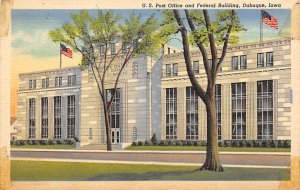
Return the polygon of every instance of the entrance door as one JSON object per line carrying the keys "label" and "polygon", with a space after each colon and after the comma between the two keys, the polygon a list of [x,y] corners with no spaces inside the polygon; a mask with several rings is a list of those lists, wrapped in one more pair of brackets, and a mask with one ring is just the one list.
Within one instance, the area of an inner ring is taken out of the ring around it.
{"label": "entrance door", "polygon": [[112,144],[120,143],[120,129],[118,128],[112,128],[111,131],[111,138]]}

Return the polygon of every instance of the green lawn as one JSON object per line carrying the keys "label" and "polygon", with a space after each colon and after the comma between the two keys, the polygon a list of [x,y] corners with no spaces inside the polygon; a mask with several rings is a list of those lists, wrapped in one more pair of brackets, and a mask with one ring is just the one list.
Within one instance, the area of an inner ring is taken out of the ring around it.
{"label": "green lawn", "polygon": [[[135,150],[139,151],[146,150],[150,150],[169,151],[205,151],[207,147],[203,146],[130,146],[125,149],[127,150]],[[242,148],[238,147],[219,147],[219,150],[222,151],[226,151],[239,152],[237,151],[246,152],[290,152],[290,148],[268,148],[248,147]]]}
{"label": "green lawn", "polygon": [[288,169],[237,168],[225,168],[225,172],[213,172],[203,171],[205,172],[194,171],[199,167],[193,166],[177,166],[155,165],[131,164],[99,163],[62,162],[38,161],[27,161],[13,160],[11,163],[11,177],[13,181],[93,181],[102,181],[106,180],[111,181],[117,180],[120,181],[124,180],[128,181],[135,180],[198,180],[221,180],[219,181],[228,180],[290,180],[290,170]]}
{"label": "green lawn", "polygon": [[28,145],[18,146],[12,145],[11,148],[30,149],[75,149],[75,146],[73,145]]}

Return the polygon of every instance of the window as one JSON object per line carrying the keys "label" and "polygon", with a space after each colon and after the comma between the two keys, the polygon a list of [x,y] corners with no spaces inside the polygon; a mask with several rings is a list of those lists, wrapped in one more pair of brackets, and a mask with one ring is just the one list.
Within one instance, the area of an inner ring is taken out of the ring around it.
{"label": "window", "polygon": [[177,89],[175,88],[170,88],[166,89],[166,139],[177,139]]}
{"label": "window", "polygon": [[218,140],[221,140],[222,133],[221,132],[221,86],[220,84],[216,84],[215,89],[215,97],[216,113],[216,119],[218,131]]}
{"label": "window", "polygon": [[111,51],[111,55],[114,55],[116,53],[115,44],[116,43],[111,43],[110,45]]}
{"label": "window", "polygon": [[41,125],[42,123],[41,128],[42,126],[41,134],[41,138],[48,138],[48,99],[47,97],[43,97],[42,99],[41,97]]}
{"label": "window", "polygon": [[49,86],[49,78],[44,78],[46,79],[42,79],[42,88],[48,88]]}
{"label": "window", "polygon": [[168,46],[168,54],[170,54],[171,50]]}
{"label": "window", "polygon": [[[113,128],[120,128],[120,89],[117,89],[112,102],[111,105],[109,113],[110,123],[110,127]],[[112,96],[114,92],[114,89],[107,89],[106,92],[107,100],[110,101]]]}
{"label": "window", "polygon": [[257,56],[257,67],[264,67],[264,54],[262,53],[258,53]]}
{"label": "window", "polygon": [[166,76],[171,76],[171,64],[166,64]]}
{"label": "window", "polygon": [[127,53],[129,47],[128,44],[124,43],[122,45],[122,53]]}
{"label": "window", "polygon": [[269,66],[273,66],[273,52],[267,52],[266,55],[266,66],[269,67]]}
{"label": "window", "polygon": [[30,138],[35,138],[35,137],[36,133],[35,135],[36,129],[35,131],[36,126],[35,113],[35,103],[36,103],[34,98],[30,98],[32,99],[29,99],[29,138],[32,139]]}
{"label": "window", "polygon": [[100,45],[100,55],[104,55],[105,51],[104,49],[104,45]]}
{"label": "window", "polygon": [[76,84],[76,75],[72,75],[68,76],[68,86],[71,86]]}
{"label": "window", "polygon": [[199,74],[199,61],[193,61],[193,70],[195,74]]}
{"label": "window", "polygon": [[238,70],[238,56],[233,56],[232,59],[232,68],[231,66],[232,70]]}
{"label": "window", "polygon": [[241,57],[240,55],[240,69],[247,69],[247,56],[246,55],[242,55]]}
{"label": "window", "polygon": [[246,83],[233,83],[232,85],[231,83],[232,99],[232,138],[233,140],[240,139],[246,139]]}
{"label": "window", "polygon": [[29,89],[36,89],[36,80],[29,80]]}
{"label": "window", "polygon": [[198,138],[198,97],[193,87],[187,87],[186,90],[186,139],[189,140],[197,140]]}
{"label": "window", "polygon": [[137,141],[137,128],[135,127],[133,127],[133,141]]}
{"label": "window", "polygon": [[257,84],[257,134],[257,138],[260,139],[273,139],[273,83],[272,79],[267,81],[258,81]]}
{"label": "window", "polygon": [[179,64],[175,63],[173,65],[173,76],[178,76],[178,65]]}
{"label": "window", "polygon": [[55,77],[55,87],[63,86],[62,85],[62,77]]}
{"label": "window", "polygon": [[67,138],[74,138],[75,136],[75,116],[76,118],[75,111],[75,95],[71,95],[73,96],[67,96]]}
{"label": "window", "polygon": [[92,128],[89,128],[89,139],[92,140],[93,138],[93,133]]}
{"label": "window", "polygon": [[54,96],[54,139],[61,139],[62,136],[60,135],[62,134],[61,127],[61,116],[62,118],[61,113],[61,98],[60,96],[56,96],[55,98]]}

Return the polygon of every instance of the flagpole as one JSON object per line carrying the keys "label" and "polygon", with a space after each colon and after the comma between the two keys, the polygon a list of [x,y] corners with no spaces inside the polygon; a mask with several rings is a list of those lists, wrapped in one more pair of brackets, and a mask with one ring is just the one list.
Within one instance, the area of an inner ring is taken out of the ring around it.
{"label": "flagpole", "polygon": [[61,49],[61,42],[60,44],[59,50],[60,58],[60,68],[61,70],[62,62]]}
{"label": "flagpole", "polygon": [[263,38],[263,28],[262,15],[262,9],[260,12],[260,42],[262,42]]}

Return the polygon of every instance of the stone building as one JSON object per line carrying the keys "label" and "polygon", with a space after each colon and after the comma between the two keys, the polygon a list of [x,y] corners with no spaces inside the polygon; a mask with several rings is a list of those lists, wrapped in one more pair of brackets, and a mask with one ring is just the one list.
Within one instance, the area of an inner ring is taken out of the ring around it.
{"label": "stone building", "polygon": [[[110,114],[111,131],[113,147],[122,148],[133,141],[149,140],[154,133],[162,139],[199,140],[206,140],[206,114],[204,104],[191,87],[186,71],[183,54],[166,46],[162,57],[141,56],[132,58],[122,73]],[[291,139],[291,133],[290,117],[291,111],[291,59],[290,39],[280,39],[278,40],[240,44],[228,48],[228,52],[218,76],[216,89],[217,117],[219,132],[219,139]],[[93,74],[89,69],[81,70],[79,66],[59,69],[20,74],[19,81],[17,123],[18,139],[63,139],[77,137],[81,140],[80,146],[93,145],[105,145],[105,128],[101,101]],[[205,89],[206,77],[199,51],[193,51],[192,56],[194,72]],[[112,92],[116,73],[123,58],[122,55],[118,55],[108,74],[106,82],[106,93],[109,97]]]}
{"label": "stone building", "polygon": [[[277,40],[240,44],[228,48],[227,54],[217,77],[216,92],[216,112],[219,139],[291,139],[291,133],[291,43],[290,39],[281,39]],[[163,57],[163,73],[161,85],[161,139],[197,140],[206,140],[206,113],[205,106],[201,99],[197,97],[191,86],[186,70],[184,58],[182,53],[173,53]],[[195,50],[192,54],[193,69],[197,78],[206,90],[206,76],[200,52]]]}

